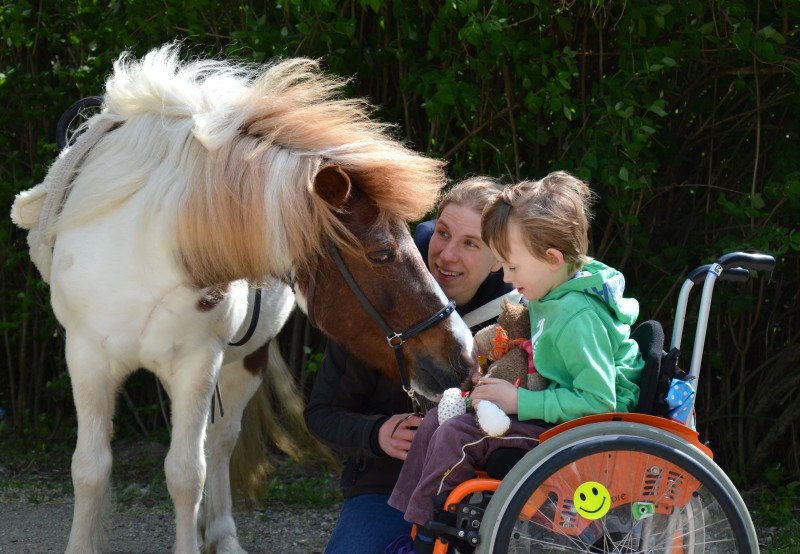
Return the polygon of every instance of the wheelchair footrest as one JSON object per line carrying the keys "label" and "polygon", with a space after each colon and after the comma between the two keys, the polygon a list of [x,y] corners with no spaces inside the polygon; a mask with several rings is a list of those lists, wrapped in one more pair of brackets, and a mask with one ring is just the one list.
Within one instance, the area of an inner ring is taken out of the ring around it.
{"label": "wheelchair footrest", "polygon": [[485,510],[492,495],[484,492],[470,495],[454,506],[452,505],[446,510],[436,510],[436,519],[428,521],[425,526],[429,533],[445,542],[451,543],[462,553],[472,552],[480,541],[479,531]]}

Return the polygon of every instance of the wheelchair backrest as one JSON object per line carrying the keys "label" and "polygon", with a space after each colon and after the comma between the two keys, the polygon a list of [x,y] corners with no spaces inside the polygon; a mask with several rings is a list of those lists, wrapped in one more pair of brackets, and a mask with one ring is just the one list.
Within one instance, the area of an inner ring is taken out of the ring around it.
{"label": "wheelchair backrest", "polygon": [[660,323],[653,320],[643,321],[630,335],[638,344],[645,363],[640,384],[640,399],[635,411],[639,413],[667,417],[670,409],[666,399],[673,379],[677,378],[683,380],[689,379],[687,373],[677,365],[680,352],[678,348],[671,348],[669,352],[664,351],[665,335]]}
{"label": "wheelchair backrest", "polygon": [[645,363],[640,384],[640,396],[636,411],[639,413],[652,414],[657,401],[657,396],[661,370],[662,359],[664,351],[665,334],[659,321],[647,320],[638,325],[630,335],[637,343]]}

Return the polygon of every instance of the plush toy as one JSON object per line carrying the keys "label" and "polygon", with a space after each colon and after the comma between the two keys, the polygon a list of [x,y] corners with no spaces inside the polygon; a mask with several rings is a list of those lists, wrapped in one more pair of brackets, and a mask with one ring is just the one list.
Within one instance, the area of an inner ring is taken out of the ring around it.
{"label": "plush toy", "polygon": [[[521,304],[513,304],[505,300],[497,324],[486,327],[475,335],[475,345],[482,371],[486,376],[502,379],[530,390],[543,390],[547,385],[547,381],[536,371],[532,361],[530,323],[527,307]],[[476,409],[476,420],[479,427],[489,436],[500,436],[506,433],[510,425],[510,419],[498,406],[488,401],[480,401]],[[451,417],[465,413],[471,405],[468,390],[454,388],[445,390],[438,407],[438,415],[440,424]]]}

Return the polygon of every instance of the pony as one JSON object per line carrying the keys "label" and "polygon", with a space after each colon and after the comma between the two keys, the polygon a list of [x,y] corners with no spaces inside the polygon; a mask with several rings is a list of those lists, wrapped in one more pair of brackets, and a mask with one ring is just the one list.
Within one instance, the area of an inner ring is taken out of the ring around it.
{"label": "pony", "polygon": [[[41,184],[16,196],[11,220],[27,230],[31,257],[50,287],[52,308],[65,331],[65,348],[78,422],[78,435],[71,468],[74,491],[74,512],[67,552],[96,553],[101,547],[101,516],[108,491],[112,457],[110,442],[116,390],[139,366],[154,372],[171,398],[171,440],[163,467],[176,518],[175,552],[242,552],[231,513],[228,465],[243,410],[267,366],[277,366],[280,355],[273,348],[254,350],[279,331],[295,302],[323,332],[380,371],[397,377],[412,397],[417,393],[430,399],[462,381],[475,366],[472,337],[428,271],[414,245],[406,221],[419,219],[432,208],[445,181],[442,162],[413,152],[392,136],[390,127],[375,120],[367,101],[342,97],[343,79],[326,75],[314,59],[292,58],[259,65],[220,59],[181,59],[179,44],[171,43],[152,50],[140,59],[123,52],[105,84],[102,110],[84,123],[77,139],[60,154]],[[255,346],[229,347],[248,325],[247,314],[256,310],[249,300],[256,285],[266,290]],[[214,387],[219,384],[226,407],[223,423],[209,424]]]}

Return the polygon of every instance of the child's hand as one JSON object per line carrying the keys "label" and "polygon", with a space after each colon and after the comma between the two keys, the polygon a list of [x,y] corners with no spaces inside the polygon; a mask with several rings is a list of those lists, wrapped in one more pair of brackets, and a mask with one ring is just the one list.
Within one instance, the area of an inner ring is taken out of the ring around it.
{"label": "child's hand", "polygon": [[405,460],[418,426],[423,422],[421,418],[412,414],[395,414],[388,419],[379,429],[378,440],[380,447],[387,455],[401,460]]}
{"label": "child's hand", "polygon": [[518,389],[512,384],[504,380],[493,378],[484,378],[479,381],[477,385],[470,395],[470,397],[473,401],[486,400],[491,401],[507,414],[516,414],[518,411],[517,401]]}

